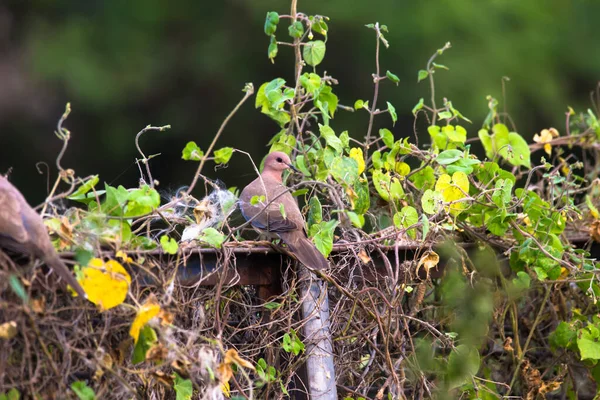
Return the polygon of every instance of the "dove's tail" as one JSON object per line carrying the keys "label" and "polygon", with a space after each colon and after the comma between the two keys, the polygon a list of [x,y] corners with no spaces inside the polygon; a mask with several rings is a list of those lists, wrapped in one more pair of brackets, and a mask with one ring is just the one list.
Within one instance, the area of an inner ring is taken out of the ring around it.
{"label": "dove's tail", "polygon": [[288,232],[278,232],[278,234],[283,241],[288,246],[290,251],[301,263],[310,268],[319,270],[327,268],[329,264],[327,260],[311,241],[306,237],[302,231],[290,231]]}

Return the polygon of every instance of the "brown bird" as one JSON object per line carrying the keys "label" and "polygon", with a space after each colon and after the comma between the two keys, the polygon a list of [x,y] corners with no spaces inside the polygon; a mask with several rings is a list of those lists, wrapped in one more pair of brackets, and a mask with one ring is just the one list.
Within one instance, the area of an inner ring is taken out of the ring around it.
{"label": "brown bird", "polygon": [[40,258],[52,269],[83,298],[88,298],[84,290],[60,258],[52,244],[45,226],[40,215],[32,209],[18,189],[9,182],[4,176],[0,175],[0,247],[12,251]]}
{"label": "brown bird", "polygon": [[[282,184],[282,172],[289,168],[295,170],[288,155],[282,152],[273,152],[268,155],[264,164],[264,170],[260,176],[244,188],[240,197],[240,208],[246,220],[250,220],[253,227],[259,231],[277,235],[288,247],[291,254],[307,267],[315,269],[322,269],[328,267],[328,262],[322,254],[308,238],[305,229],[305,222],[297,203],[287,187]],[[255,196],[261,200],[253,205],[251,200]]]}

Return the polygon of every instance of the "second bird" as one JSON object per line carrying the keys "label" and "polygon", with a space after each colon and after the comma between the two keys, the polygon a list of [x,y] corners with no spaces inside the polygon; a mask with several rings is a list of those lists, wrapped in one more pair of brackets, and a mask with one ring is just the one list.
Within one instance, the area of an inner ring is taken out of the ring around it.
{"label": "second bird", "polygon": [[[268,155],[264,164],[264,169],[260,176],[243,189],[240,198],[240,208],[246,220],[250,220],[253,227],[259,231],[277,235],[289,247],[289,252],[295,256],[301,263],[310,268],[321,269],[328,267],[328,262],[307,236],[305,229],[305,222],[297,203],[287,187],[283,185],[282,178],[283,171],[290,168],[295,170],[288,155],[282,152],[273,152]],[[261,200],[252,205],[252,199],[255,195]]]}

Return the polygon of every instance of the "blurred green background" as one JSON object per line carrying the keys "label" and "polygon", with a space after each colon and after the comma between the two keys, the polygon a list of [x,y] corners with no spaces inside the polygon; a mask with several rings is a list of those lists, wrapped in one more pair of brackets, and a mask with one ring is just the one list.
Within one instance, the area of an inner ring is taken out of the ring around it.
{"label": "blurred green background", "polygon": [[[275,65],[267,60],[268,37],[262,32],[266,11],[289,13],[289,1],[261,0],[190,1],[130,0],[126,1],[6,0],[0,4],[0,173],[12,168],[11,179],[35,205],[47,194],[47,174],[39,175],[35,163],[44,162],[50,166],[52,182],[56,175],[55,158],[62,143],[52,134],[68,100],[74,109],[65,126],[72,131],[72,140],[62,165],[73,168],[79,176],[100,173],[101,179],[112,184],[135,185],[138,178],[134,137],[144,126],[172,124],[172,130],[162,133],[150,132],[140,140],[146,154],[162,153],[150,163],[165,195],[190,182],[197,165],[181,160],[181,150],[189,140],[195,140],[204,151],[224,118],[241,97],[244,82],[253,82],[255,86],[279,76],[291,82],[293,74],[292,50],[281,46]],[[396,138],[412,135],[413,118],[410,112],[420,97],[429,98],[427,81],[417,84],[417,71],[423,68],[431,54],[449,40],[453,47],[437,60],[451,69],[436,74],[438,105],[445,96],[474,123],[466,128],[473,138],[487,113],[486,95],[502,98],[501,79],[507,75],[507,105],[520,133],[530,140],[534,133],[553,125],[564,134],[564,114],[569,105],[580,111],[590,107],[589,95],[600,78],[600,32],[597,27],[600,2],[593,0],[509,0],[329,1],[299,0],[298,11],[330,16],[326,59],[319,67],[340,81],[334,89],[343,104],[352,106],[356,99],[372,99],[375,35],[363,25],[377,21],[388,26],[390,47],[381,51],[382,74],[389,69],[401,78],[399,87],[383,81],[379,105],[389,100],[398,110],[399,121],[393,129]],[[217,147],[232,146],[250,152],[258,162],[267,150],[266,143],[279,130],[276,124],[253,108],[253,97],[230,122]],[[237,154],[226,169],[213,170],[210,162],[204,172],[210,177],[222,179],[230,186],[243,186],[254,177],[246,157]],[[338,112],[331,124],[337,133],[347,129],[356,139],[364,136],[368,120],[366,113]],[[287,36],[287,21],[282,21],[277,31],[280,40]],[[388,116],[382,115],[376,124],[392,128]]]}

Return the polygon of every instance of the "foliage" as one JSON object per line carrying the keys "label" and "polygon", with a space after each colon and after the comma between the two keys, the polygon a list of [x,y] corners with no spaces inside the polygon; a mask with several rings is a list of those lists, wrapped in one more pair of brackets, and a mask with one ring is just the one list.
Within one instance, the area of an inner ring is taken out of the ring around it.
{"label": "foliage", "polygon": [[[542,377],[539,368],[557,360],[575,362],[595,379],[598,375],[600,328],[596,304],[600,289],[596,281],[597,266],[587,250],[575,247],[568,234],[586,222],[594,238],[600,238],[598,171],[564,151],[563,146],[577,146],[584,156],[599,160],[600,125],[597,111],[567,113],[567,131],[562,137],[554,127],[541,132],[529,145],[490,96],[487,103],[489,112],[480,130],[445,97],[440,105],[435,93],[435,77],[450,68],[437,62],[451,47],[449,42],[436,51],[417,74],[417,82],[429,83],[430,100],[420,99],[412,110],[416,127],[426,123],[431,143],[419,145],[415,135],[399,138],[393,127],[403,112],[379,98],[381,86],[401,87],[399,75],[380,68],[380,53],[390,47],[388,26],[375,23],[365,25],[375,44],[374,97],[345,106],[336,93],[337,80],[323,72],[330,32],[327,16],[299,14],[293,9],[289,16],[268,11],[264,23],[269,61],[278,62],[279,50],[291,48],[295,57],[293,81],[277,77],[258,86],[254,106],[277,127],[269,150],[287,152],[304,176],[288,175],[288,187],[306,206],[306,233],[326,258],[338,243],[342,250],[336,254],[337,265],[321,274],[332,287],[331,300],[337,311],[332,317],[338,383],[365,395],[375,390],[394,398],[425,392],[432,396],[478,397],[522,395],[532,398],[560,389],[565,396],[576,396],[578,378],[555,367]],[[104,372],[129,374],[117,382],[130,394],[134,386],[158,393],[166,387],[178,399],[189,399],[196,391],[268,398],[287,394],[293,374],[307,354],[306,340],[299,332],[303,321],[292,321],[301,302],[296,271],[285,270],[284,293],[256,307],[254,289],[232,287],[221,272],[235,260],[241,228],[229,225],[232,193],[201,174],[206,161],[222,167],[243,151],[233,147],[214,148],[224,124],[205,152],[189,141],[181,156],[197,169],[191,186],[168,201],[162,201],[147,158],[137,141],[146,131],[164,131],[166,127],[147,127],[136,136],[141,180],[138,188],[108,185],[98,191],[99,176],[80,178],[61,166],[55,188],[65,183],[71,187],[58,196],[81,204],[45,220],[58,250],[73,251],[78,262],[78,278],[95,308],[80,310],[86,334],[72,331],[73,346],[58,337],[52,340],[52,351],[63,352],[76,347],[92,335],[94,382],[76,381],[69,386],[79,398],[94,398]],[[220,279],[214,289],[194,289],[194,295],[175,285],[191,251],[212,253],[220,259],[209,273]],[[32,323],[32,311],[41,319],[46,311],[31,283],[9,274],[10,295],[19,300],[9,314],[23,321],[7,338]],[[341,112],[357,112],[367,120],[366,132],[334,126]],[[33,331],[48,362],[43,359],[45,371],[56,370],[55,361],[33,323]],[[201,201],[191,195],[199,178],[212,188]],[[66,149],[70,133],[61,126],[70,111],[69,105],[57,129]],[[194,228],[193,245],[179,239],[182,228]],[[414,258],[400,262],[400,248],[416,250]],[[478,140],[486,154],[480,158],[470,148]],[[245,85],[244,97],[234,111],[253,93],[253,84]],[[383,260],[385,272],[376,269],[374,256]],[[251,204],[266,203],[265,196],[253,196]],[[284,350],[285,360],[273,356],[273,350]],[[559,296],[573,295],[568,307]],[[550,159],[536,157],[536,152],[543,149]],[[375,118],[386,126],[375,132]],[[104,262],[106,248],[116,255]],[[553,356],[552,349],[563,349],[562,356]],[[279,207],[284,219],[289,210]],[[188,295],[202,299],[190,302]]]}

